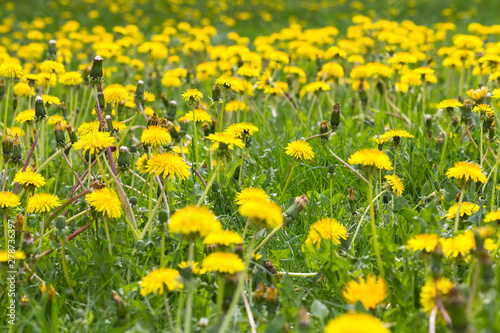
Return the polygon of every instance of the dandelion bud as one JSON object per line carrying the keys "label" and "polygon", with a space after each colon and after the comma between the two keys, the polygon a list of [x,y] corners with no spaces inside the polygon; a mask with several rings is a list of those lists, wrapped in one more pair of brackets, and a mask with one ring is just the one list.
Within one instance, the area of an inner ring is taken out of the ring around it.
{"label": "dandelion bud", "polygon": [[166,116],[169,121],[173,121],[176,119],[177,107],[177,103],[175,100],[171,100],[167,108],[167,114]]}
{"label": "dandelion bud", "polygon": [[67,104],[65,102],[61,102],[60,107],[64,118],[66,119],[68,118],[67,109]]}
{"label": "dandelion bud", "polygon": [[4,138],[2,142],[3,150],[3,157],[6,162],[9,161],[13,154],[13,150],[14,138],[11,136],[7,134]]}
{"label": "dandelion bud", "polygon": [[493,140],[495,135],[495,122],[492,122],[492,123],[489,128],[488,136],[489,140]]}
{"label": "dandelion bud", "polygon": [[43,284],[40,288],[42,295],[42,297],[47,297],[48,301],[51,302],[52,302],[55,296],[55,290],[52,284],[51,283],[48,289],[49,289],[47,292],[47,288],[45,282]]}
{"label": "dandelion bud", "polygon": [[117,322],[117,326],[123,326],[127,321],[127,309],[126,304],[124,301],[117,293],[113,292],[113,299],[115,302],[116,306]]}
{"label": "dandelion bud", "polygon": [[167,223],[168,221],[168,214],[167,210],[163,210],[163,209],[159,211],[158,218],[161,223]]}
{"label": "dandelion bud", "polygon": [[51,59],[55,59],[57,55],[57,51],[56,40],[50,40],[49,43],[48,50],[48,54]]}
{"label": "dandelion bud", "polygon": [[297,219],[300,212],[304,209],[308,202],[308,198],[305,194],[301,196],[296,198],[294,203],[283,213],[284,221],[284,225],[288,225],[293,223]]}
{"label": "dandelion bud", "polygon": [[106,115],[105,118],[106,123],[108,128],[108,131],[112,133],[115,131],[113,126],[112,119],[110,115]]}
{"label": "dandelion bud", "polygon": [[326,139],[329,137],[326,135],[323,134],[325,134],[329,131],[328,126],[328,122],[326,121],[322,121],[320,124],[320,134],[324,135],[322,138],[322,139]]}
{"label": "dandelion bud", "polygon": [[102,63],[104,59],[100,56],[96,55],[93,62],[92,67],[90,71],[89,78],[90,83],[93,84],[103,83],[104,80],[103,75]]}
{"label": "dandelion bud", "polygon": [[443,254],[442,244],[438,243],[435,248],[431,255],[430,266],[430,270],[432,275],[434,279],[437,279],[441,277],[442,273],[442,260],[444,253]]}
{"label": "dandelion bud", "polygon": [[98,131],[101,132],[109,132],[109,129],[106,121],[104,119],[99,122],[99,124]]}
{"label": "dandelion bud", "polygon": [[331,115],[330,123],[334,129],[335,128],[338,127],[340,123],[340,114],[341,110],[340,105],[339,103],[336,103],[333,107]]}
{"label": "dandelion bud", "polygon": [[309,329],[310,325],[310,315],[304,307],[301,307],[299,310],[298,314],[299,318],[299,328],[303,330],[305,330]]}
{"label": "dandelion bud", "polygon": [[263,299],[265,290],[265,287],[263,283],[261,281],[257,286],[253,293],[253,297],[255,301],[259,302]]}
{"label": "dandelion bud", "polygon": [[62,230],[66,228],[66,217],[61,215],[57,217],[55,223],[56,227],[58,230]]}
{"label": "dandelion bud", "polygon": [[462,291],[457,287],[453,287],[446,295],[444,299],[444,304],[452,323],[452,332],[469,332],[469,326],[466,308],[466,299]]}
{"label": "dandelion bud", "polygon": [[279,276],[277,270],[274,265],[272,261],[273,260],[266,260],[264,264],[264,268],[270,273],[278,278],[279,278]]}
{"label": "dandelion bud", "polygon": [[180,123],[180,131],[179,133],[181,137],[185,136],[187,132],[188,128],[188,123],[190,123],[186,120],[182,120]]}
{"label": "dandelion bud", "polygon": [[66,127],[66,131],[68,132],[70,139],[70,140],[73,144],[77,142],[78,140],[78,139],[74,130],[74,129],[71,124],[68,124]]}
{"label": "dandelion bud", "polygon": [[269,303],[276,303],[278,299],[278,292],[277,288],[273,285],[271,286],[269,286],[266,291],[266,301]]}
{"label": "dandelion bud", "polygon": [[334,164],[330,164],[328,168],[328,176],[333,177],[335,174],[335,166]]}
{"label": "dandelion bud", "polygon": [[41,96],[37,96],[35,100],[35,113],[37,120],[40,120],[46,117],[46,113],[45,108],[42,97]]}
{"label": "dandelion bud", "polygon": [[425,123],[425,127],[427,128],[431,128],[432,124],[432,115],[428,114],[425,114],[424,119]]}
{"label": "dandelion bud", "polygon": [[209,124],[206,122],[204,122],[203,125],[202,125],[205,138],[209,136],[211,133]]}
{"label": "dandelion bud", "polygon": [[144,109],[145,102],[144,95],[144,82],[141,80],[139,80],[135,91],[134,98],[137,108],[142,109]]}
{"label": "dandelion bud", "polygon": [[83,79],[86,84],[90,83],[89,82],[89,79],[90,75],[91,67],[87,65],[88,66],[85,66],[84,72],[82,76],[83,76]]}
{"label": "dandelion bud", "polygon": [[137,205],[138,201],[137,197],[130,197],[129,202],[132,206],[133,206]]}
{"label": "dandelion bud", "polygon": [[119,168],[123,169],[127,169],[131,166],[130,152],[129,148],[125,146],[121,146],[119,149],[119,154],[117,164]]}
{"label": "dandelion bud", "polygon": [[62,146],[65,144],[65,127],[61,121],[59,121],[54,124],[54,130],[56,142],[57,145]]}
{"label": "dandelion bud", "polygon": [[[212,100],[214,101],[218,101],[220,98],[221,94],[221,90],[219,85],[217,84],[215,84],[212,89]],[[222,110],[221,112],[223,112]]]}
{"label": "dandelion bud", "polygon": [[24,227],[24,218],[23,214],[17,214],[16,216],[15,225],[15,229],[16,233],[20,233],[23,231]]}
{"label": "dandelion bud", "polygon": [[158,126],[159,122],[159,119],[155,111],[148,119],[147,123],[147,127],[154,126]]}
{"label": "dandelion bud", "polygon": [[472,114],[471,109],[472,111],[472,105],[470,100],[468,99],[464,101],[462,107],[460,108],[461,110],[461,119],[462,123],[465,123],[471,118]]}
{"label": "dandelion bud", "polygon": [[169,105],[169,101],[165,94],[163,92],[161,95],[161,98],[163,105],[166,106],[164,107],[168,109]]}
{"label": "dandelion bud", "polygon": [[216,124],[214,120],[212,118],[211,127],[211,134],[215,134],[216,126]]}
{"label": "dandelion bud", "polygon": [[167,129],[168,129],[171,136],[174,140],[178,139],[180,135],[176,128],[172,122],[168,122],[167,125]]}

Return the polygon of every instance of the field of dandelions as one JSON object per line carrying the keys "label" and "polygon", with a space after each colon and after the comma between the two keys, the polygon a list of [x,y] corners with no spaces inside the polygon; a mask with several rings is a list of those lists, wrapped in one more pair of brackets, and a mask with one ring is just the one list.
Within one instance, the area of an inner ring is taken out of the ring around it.
{"label": "field of dandelions", "polygon": [[499,178],[500,48],[499,2],[490,0],[440,2],[436,1],[294,1],[228,0],[206,1],[87,0],[31,1],[1,1],[0,6],[0,132],[3,140],[0,161],[0,331],[5,332],[310,332],[341,333],[438,332],[500,332],[500,184]]}

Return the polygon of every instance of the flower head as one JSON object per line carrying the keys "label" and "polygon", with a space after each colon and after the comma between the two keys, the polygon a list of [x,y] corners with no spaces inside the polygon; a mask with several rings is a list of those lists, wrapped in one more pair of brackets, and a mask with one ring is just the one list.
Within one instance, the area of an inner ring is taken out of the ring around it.
{"label": "flower head", "polygon": [[46,193],[39,193],[34,195],[28,200],[27,211],[30,213],[40,213],[49,212],[53,208],[58,207],[60,204],[59,198],[54,195]]}
{"label": "flower head", "polygon": [[387,182],[388,186],[391,190],[397,197],[401,196],[404,190],[404,186],[401,180],[397,175],[393,174],[394,175],[386,175],[385,178]]}
{"label": "flower head", "polygon": [[86,196],[87,201],[93,209],[100,213],[109,218],[118,218],[122,215],[121,206],[121,202],[116,193],[116,192],[106,187],[101,189],[94,191]]}
{"label": "flower head", "polygon": [[245,146],[242,140],[234,136],[234,134],[226,132],[222,133],[218,132],[214,134],[210,134],[207,138],[213,142],[211,149],[215,150],[219,149],[220,150],[234,149],[234,145],[235,146],[242,148]]}
{"label": "flower head", "polygon": [[226,89],[232,89],[239,88],[239,87],[241,84],[237,78],[229,76],[220,76],[215,82],[216,84],[225,88]]}
{"label": "flower head", "polygon": [[[432,279],[428,280],[422,288],[420,294],[420,302],[422,305],[424,312],[429,313],[433,310],[436,305],[436,301],[437,297],[436,292],[439,293],[440,298],[443,298],[454,286],[452,282],[448,279],[443,277],[437,280],[436,281]],[[436,284],[437,286],[437,292],[436,289]]]}
{"label": "flower head", "polygon": [[236,194],[235,202],[239,205],[241,205],[248,201],[253,200],[269,200],[269,196],[265,193],[265,191],[259,188],[257,188],[250,187],[244,189],[240,192]]}
{"label": "flower head", "polygon": [[486,177],[482,171],[482,167],[475,163],[471,162],[462,161],[456,163],[453,167],[448,170],[446,174],[448,178],[454,178],[462,182],[466,183],[470,181],[478,182],[483,183],[486,181]]}
{"label": "flower head", "polygon": [[366,167],[374,167],[380,169],[392,170],[392,164],[388,156],[384,152],[377,149],[363,149],[357,152],[352,155],[348,161],[351,164],[359,164]]}
{"label": "flower head", "polygon": [[258,226],[273,228],[277,227],[283,223],[282,211],[280,207],[273,202],[267,200],[259,199],[247,201],[239,207],[239,211],[242,216],[246,217]]}
{"label": "flower head", "polygon": [[384,326],[383,322],[377,318],[369,314],[361,313],[345,313],[329,321],[327,325],[324,329],[324,333],[368,333],[366,332],[375,333],[390,333],[390,330]]}
{"label": "flower head", "polygon": [[206,270],[201,268],[198,262],[188,261],[183,261],[178,264],[178,268],[182,270],[189,268],[193,274],[205,274],[206,272]]}
{"label": "flower head", "polygon": [[231,134],[237,138],[245,138],[249,136],[251,136],[255,133],[259,131],[259,130],[256,126],[251,123],[243,122],[239,123],[235,123],[230,125],[225,131],[226,133],[230,133]]}
{"label": "flower head", "polygon": [[5,191],[4,192],[0,192],[0,208],[2,209],[9,208],[13,208],[21,204],[19,197],[15,194],[11,192]]}
{"label": "flower head", "polygon": [[31,109],[20,112],[15,118],[15,121],[20,123],[31,122],[35,120],[35,115],[36,117],[35,111],[34,109]]}
{"label": "flower head", "polygon": [[328,240],[337,245],[340,244],[341,240],[347,240],[347,229],[339,223],[336,219],[331,219],[327,218],[316,222],[311,225],[309,229],[309,233],[305,242],[306,245],[310,246],[315,245],[317,249],[321,247],[321,243],[323,239]]}
{"label": "flower head", "polygon": [[237,254],[224,252],[217,252],[210,254],[203,259],[202,265],[203,269],[209,272],[216,272],[222,274],[233,274],[238,273],[243,271],[245,266],[241,258]]}
{"label": "flower head", "polygon": [[467,261],[468,261],[468,257],[472,250],[475,249],[476,245],[473,231],[466,231],[465,233],[457,235],[451,238],[444,238],[440,239],[444,255],[447,257],[457,258],[459,256]]}
{"label": "flower head", "polygon": [[156,293],[162,295],[167,291],[171,291],[181,289],[183,288],[183,284],[180,282],[181,278],[179,272],[176,270],[168,268],[161,268],[152,271],[139,282],[139,286],[142,288],[140,292],[143,297],[151,293]]}
{"label": "flower head", "polygon": [[31,171],[24,171],[24,172],[21,170],[16,174],[14,178],[14,182],[16,182],[25,187],[32,188],[32,189],[40,187],[45,185],[46,183],[44,177],[41,175]]}
{"label": "flower head", "polygon": [[0,67],[0,76],[3,76],[10,79],[11,78],[19,78],[21,77],[23,73],[23,69],[22,68],[19,64],[13,63],[3,63]]}
{"label": "flower head", "polygon": [[195,109],[195,110],[187,112],[185,115],[179,118],[179,122],[184,120],[189,121],[193,121],[193,118],[195,122],[207,122],[211,123],[212,122],[212,118],[210,114],[208,114],[205,110],[201,109]]}
{"label": "flower head", "polygon": [[87,134],[79,138],[79,139],[73,146],[75,150],[83,149],[85,153],[88,150],[92,155],[110,146],[115,142],[115,138],[111,136],[109,132],[91,132]]}
{"label": "flower head", "polygon": [[313,159],[315,155],[310,144],[305,141],[301,140],[295,140],[288,144],[286,148],[286,154],[300,160],[306,159],[309,160]]}
{"label": "flower head", "polygon": [[219,245],[227,247],[233,244],[243,244],[243,239],[241,235],[235,232],[227,230],[225,231],[220,230],[211,233],[206,236],[204,240],[204,244],[209,245],[216,244],[214,245]]}
{"label": "flower head", "polygon": [[345,300],[349,303],[354,305],[356,302],[360,301],[366,309],[375,309],[378,304],[384,300],[387,296],[387,287],[385,281],[382,279],[378,279],[373,275],[369,275],[365,281],[363,278],[359,278],[359,281],[352,280],[346,284],[343,293]]}
{"label": "flower head", "polygon": [[500,210],[496,210],[498,211],[493,211],[485,215],[484,222],[494,222],[496,221],[497,223],[500,222]]}
{"label": "flower head", "polygon": [[165,153],[156,155],[150,158],[147,162],[147,171],[156,175],[161,175],[165,178],[169,176],[172,178],[177,177],[183,180],[190,176],[189,165],[178,154],[171,152],[167,152]]}
{"label": "flower head", "polygon": [[[474,213],[478,211],[480,207],[477,205],[473,203],[469,202],[462,202],[461,206],[460,207],[460,217],[464,217],[464,215],[470,216]],[[446,216],[448,220],[453,219],[457,216],[456,215],[458,207],[458,203],[456,203],[451,207],[450,207]]]}
{"label": "flower head", "polygon": [[15,252],[13,254],[6,250],[0,250],[0,262],[7,262],[10,260],[14,259],[18,260],[22,260],[26,258],[26,254],[22,251],[18,250],[15,250]]}
{"label": "flower head", "polygon": [[136,162],[135,165],[138,171],[141,172],[146,172],[147,170],[148,155],[147,154],[143,154]]}
{"label": "flower head", "polygon": [[450,109],[457,108],[462,106],[462,103],[457,100],[453,99],[448,99],[440,102],[436,107],[439,109]]}
{"label": "flower head", "polygon": [[59,82],[64,85],[69,86],[76,86],[82,83],[83,81],[82,75],[78,72],[74,71],[70,72],[66,72],[59,78]]}
{"label": "flower head", "polygon": [[188,206],[176,211],[172,216],[169,222],[168,228],[171,233],[182,234],[190,238],[201,236],[204,237],[210,234],[221,230],[221,225],[219,221],[217,221],[215,215],[206,208],[193,206]]}
{"label": "flower head", "polygon": [[166,128],[159,126],[148,126],[143,132],[141,136],[141,142],[147,146],[156,147],[162,146],[171,141],[171,137],[169,132]]}
{"label": "flower head", "polygon": [[197,89],[188,89],[182,94],[182,98],[186,101],[192,102],[196,102],[201,101],[202,97],[203,99],[203,94]]}
{"label": "flower head", "polygon": [[482,100],[486,95],[488,92],[488,87],[486,86],[482,86],[481,88],[477,89],[471,89],[467,91],[467,95],[475,101],[478,102]]}
{"label": "flower head", "polygon": [[113,104],[117,104],[121,102],[125,102],[127,98],[128,93],[127,91],[122,85],[118,84],[113,84],[106,87],[103,92],[104,94],[105,102],[108,103]]}
{"label": "flower head", "polygon": [[419,234],[409,240],[408,241],[406,247],[410,249],[415,252],[418,251],[424,250],[426,252],[433,252],[435,248],[439,242],[439,238],[438,235],[434,234]]}

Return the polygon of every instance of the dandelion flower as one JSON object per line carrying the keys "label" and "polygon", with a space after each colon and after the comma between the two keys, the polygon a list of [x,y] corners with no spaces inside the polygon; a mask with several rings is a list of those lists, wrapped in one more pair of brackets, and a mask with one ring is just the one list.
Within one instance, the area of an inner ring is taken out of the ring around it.
{"label": "dandelion flower", "polygon": [[205,257],[202,263],[202,267],[209,272],[216,272],[222,274],[233,274],[238,273],[243,271],[245,266],[241,258],[237,254],[224,252],[215,252]]}
{"label": "dandelion flower", "polygon": [[65,72],[65,69],[63,64],[56,61],[46,60],[40,64],[40,71],[43,73],[54,73],[61,74]]}
{"label": "dandelion flower", "polygon": [[440,102],[436,107],[439,109],[450,109],[457,108],[462,106],[462,103],[457,100],[453,99],[448,99]]}
{"label": "dandelion flower", "polygon": [[481,100],[485,97],[488,92],[488,87],[486,86],[482,86],[481,88],[477,89],[471,89],[467,91],[467,95],[475,101],[477,102]]}
{"label": "dandelion flower", "polygon": [[27,97],[31,95],[32,97],[35,93],[34,92],[34,88],[29,86],[29,84],[22,82],[18,82],[20,83],[15,84],[13,88],[14,94],[21,97],[22,96]]}
{"label": "dandelion flower", "polygon": [[242,140],[238,138],[236,138],[234,134],[225,132],[223,133],[218,132],[214,134],[210,134],[207,138],[213,142],[211,149],[213,150],[217,150],[217,149],[221,150],[234,149],[234,145],[235,146],[242,148],[245,146]]}
{"label": "dandelion flower", "polygon": [[334,319],[330,320],[327,325],[324,329],[324,333],[366,333],[368,332],[373,333],[390,333],[390,330],[384,326],[383,322],[377,318],[369,314],[361,313],[347,313],[339,316]]}
{"label": "dandelion flower", "polygon": [[13,254],[6,250],[0,250],[0,262],[8,262],[8,261],[13,259],[17,260],[21,260],[26,259],[26,255],[23,251],[19,250],[15,250],[15,251]]}
{"label": "dandelion flower", "polygon": [[324,91],[328,91],[330,90],[330,86],[325,82],[321,81],[316,81],[318,82],[312,82],[305,86],[304,89],[305,92],[314,93],[312,94],[319,93]]}
{"label": "dandelion flower", "polygon": [[226,89],[233,89],[238,88],[239,84],[239,80],[233,77],[229,76],[220,76],[215,82],[216,84],[221,86],[225,88]]}
{"label": "dandelion flower", "polygon": [[156,147],[162,146],[171,141],[171,137],[169,132],[166,128],[159,126],[148,126],[143,132],[141,136],[141,142],[147,146]]}
{"label": "dandelion flower", "polygon": [[78,72],[74,71],[70,72],[66,72],[59,78],[59,82],[64,85],[69,86],[76,86],[82,83],[83,81],[82,75]]}
{"label": "dandelion flower", "polygon": [[[460,207],[460,217],[464,217],[464,215],[469,216],[478,211],[480,207],[477,205],[473,203],[469,202],[462,202],[461,206]],[[450,207],[446,216],[448,220],[453,219],[456,217],[457,210],[458,208],[458,203],[456,203],[451,207]]]}
{"label": "dandelion flower", "polygon": [[336,219],[331,219],[327,218],[316,222],[310,226],[309,231],[305,244],[309,246],[315,245],[317,249],[320,248],[322,239],[328,240],[332,242],[337,245],[340,244],[341,240],[347,240],[347,229],[339,223]]}
{"label": "dandelion flower", "polygon": [[356,304],[359,300],[366,309],[375,309],[377,305],[383,301],[387,296],[387,287],[385,281],[382,279],[378,279],[373,275],[369,275],[365,281],[363,278],[359,278],[359,281],[352,280],[346,284],[343,291],[343,295],[346,301],[351,304]]}
{"label": "dandelion flower", "polygon": [[241,205],[251,200],[265,200],[269,201],[269,197],[265,192],[265,191],[259,188],[257,188],[250,187],[244,189],[240,192],[236,194],[235,202],[239,205]]}
{"label": "dandelion flower", "polygon": [[436,283],[437,281],[437,291],[441,299],[454,287],[453,283],[448,279],[443,277],[436,281],[431,279],[427,281],[421,290],[420,295],[420,302],[423,308],[423,311],[430,314],[436,306],[436,302],[437,297],[436,292]]}
{"label": "dandelion flower", "polygon": [[165,153],[156,155],[150,158],[147,162],[147,171],[156,175],[160,175],[163,174],[163,178],[167,178],[169,176],[173,179],[174,177],[178,177],[183,180],[190,176],[189,166],[178,154],[171,152],[167,152]]}
{"label": "dandelion flower", "polygon": [[248,218],[259,227],[264,227],[275,228],[279,226],[283,223],[282,211],[280,207],[275,203],[267,200],[262,199],[260,200],[251,200],[247,201],[239,207],[239,211],[241,215]]}
{"label": "dandelion flower", "polygon": [[167,291],[171,291],[181,289],[183,288],[183,284],[180,282],[181,278],[179,272],[176,270],[168,268],[161,268],[152,271],[139,282],[139,285],[141,288],[140,292],[143,297],[151,293],[156,293],[162,295]]}
{"label": "dandelion flower", "polygon": [[36,188],[43,186],[46,184],[44,177],[41,175],[31,171],[24,171],[24,172],[21,170],[16,174],[14,178],[14,182],[16,182],[23,186],[27,187]]}
{"label": "dandelion flower", "polygon": [[29,199],[27,207],[27,211],[30,213],[41,213],[48,212],[52,209],[59,206],[60,202],[58,197],[54,195],[46,193],[39,193],[34,195]]}
{"label": "dandelion flower", "polygon": [[93,209],[100,213],[109,218],[118,218],[122,215],[121,206],[121,202],[116,192],[106,187],[101,189],[94,191],[86,196],[87,201]]}
{"label": "dandelion flower", "polygon": [[402,194],[404,190],[404,186],[401,180],[398,176],[394,174],[395,175],[386,175],[385,178],[387,182],[388,186],[395,195],[396,193],[396,197],[400,197]]}
{"label": "dandelion flower", "polygon": [[203,94],[197,89],[187,89],[182,95],[183,100],[191,102],[197,102],[202,100],[203,96]]}
{"label": "dandelion flower", "polygon": [[23,69],[22,68],[19,64],[13,63],[3,63],[0,67],[0,76],[3,76],[10,79],[11,78],[19,78],[21,77],[23,73]]}
{"label": "dandelion flower", "polygon": [[20,112],[15,118],[15,121],[21,123],[31,122],[35,120],[35,115],[36,117],[35,111],[34,109],[31,109]]}
{"label": "dandelion flower", "polygon": [[144,154],[136,161],[135,165],[138,171],[143,173],[147,171],[148,154]]}
{"label": "dandelion flower", "polygon": [[470,231],[458,235],[451,238],[446,238],[440,239],[444,255],[448,257],[456,258],[460,256],[468,261],[468,257],[473,249],[475,249],[476,245],[474,236],[474,232]]}
{"label": "dandelion flower", "polygon": [[111,136],[109,132],[91,132],[87,134],[79,138],[79,139],[73,146],[75,150],[83,149],[85,153],[88,150],[92,155],[110,146],[115,142],[115,138]]}
{"label": "dandelion flower", "polygon": [[500,222],[500,210],[496,210],[498,211],[493,211],[485,215],[484,222],[494,222],[496,221],[497,223]]}
{"label": "dandelion flower", "polygon": [[128,93],[127,91],[122,85],[118,84],[113,84],[106,87],[103,92],[104,94],[105,102],[107,103],[114,104],[112,105],[117,104],[121,102],[125,102],[127,98]]}
{"label": "dandelion flower", "polygon": [[44,103],[48,105],[57,105],[61,104],[61,102],[59,98],[55,96],[49,95],[41,95],[41,97]]}
{"label": "dandelion flower", "polygon": [[183,120],[189,121],[193,121],[193,119],[197,122],[207,122],[211,123],[212,122],[212,118],[210,114],[208,114],[205,110],[201,109],[195,109],[195,110],[187,112],[185,115],[179,118],[179,121],[185,121]]}
{"label": "dandelion flower", "polygon": [[409,240],[408,241],[406,247],[414,252],[423,250],[426,252],[433,252],[435,248],[439,242],[439,238],[438,235],[434,234],[419,234]]}
{"label": "dandelion flower", "polygon": [[13,208],[21,204],[19,197],[15,194],[11,192],[5,191],[1,192],[0,193],[0,208],[4,209],[7,208]]}
{"label": "dandelion flower", "polygon": [[229,133],[236,137],[237,138],[245,138],[249,136],[251,136],[255,133],[259,131],[259,130],[256,126],[251,123],[243,122],[239,123],[235,123],[230,125],[225,131],[225,133]]}
{"label": "dandelion flower", "polygon": [[243,239],[241,235],[235,232],[227,230],[225,231],[220,231],[216,231],[211,233],[206,236],[204,240],[204,244],[209,245],[215,244],[216,245],[226,246],[227,247],[233,244],[243,244]]}
{"label": "dandelion flower", "polygon": [[183,270],[189,268],[193,274],[205,274],[206,272],[206,270],[201,268],[198,262],[188,261],[183,261],[178,264],[179,269]]}
{"label": "dandelion flower", "polygon": [[446,174],[448,178],[454,178],[458,180],[463,181],[466,183],[470,180],[477,182],[483,183],[486,181],[486,177],[482,171],[482,167],[477,164],[473,162],[467,162],[463,161],[461,162],[457,162],[453,167],[448,170]]}
{"label": "dandelion flower", "polygon": [[187,206],[175,212],[170,219],[168,228],[171,233],[182,234],[190,238],[194,238],[199,236],[204,237],[213,232],[221,231],[221,225],[219,221],[217,221],[215,215],[207,209],[203,207]]}
{"label": "dandelion flower", "polygon": [[348,161],[351,164],[359,164],[366,167],[374,167],[380,169],[392,170],[392,164],[389,157],[382,151],[375,149],[363,149],[357,152],[352,155]]}
{"label": "dandelion flower", "polygon": [[295,158],[299,160],[303,160],[305,159],[310,160],[314,158],[314,153],[310,144],[305,141],[301,140],[295,140],[288,144],[286,148],[286,154]]}

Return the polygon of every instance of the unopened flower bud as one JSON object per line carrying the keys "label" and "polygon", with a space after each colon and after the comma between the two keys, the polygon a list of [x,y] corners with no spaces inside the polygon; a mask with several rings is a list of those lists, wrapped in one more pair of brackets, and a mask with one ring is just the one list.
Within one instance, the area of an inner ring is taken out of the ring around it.
{"label": "unopened flower bud", "polygon": [[168,221],[168,211],[163,209],[159,211],[158,218],[161,224],[162,223],[167,223]]}
{"label": "unopened flower bud", "polygon": [[300,212],[304,209],[308,202],[308,198],[305,194],[301,196],[296,198],[294,203],[283,213],[284,223],[286,225],[288,225],[296,221]]}
{"label": "unopened flower bud", "polygon": [[119,168],[123,169],[127,169],[130,167],[131,163],[130,157],[129,148],[125,146],[121,146],[119,150],[119,154],[117,164]]}
{"label": "unopened flower bud", "polygon": [[66,131],[68,132],[70,139],[70,140],[73,144],[77,142],[78,140],[76,133],[74,130],[74,129],[71,124],[68,124],[66,127]]}
{"label": "unopened flower bud", "polygon": [[136,105],[138,109],[144,109],[145,104],[144,91],[144,82],[141,80],[140,79],[137,83],[136,89],[135,91],[134,98]]}
{"label": "unopened flower bud", "polygon": [[470,100],[468,99],[464,101],[462,107],[460,108],[461,112],[461,119],[462,123],[466,123],[472,116],[472,111],[471,113],[472,107],[472,105]]}
{"label": "unopened flower bud", "polygon": [[133,206],[137,205],[138,201],[137,197],[133,196],[135,197],[130,197],[129,201],[132,206]]}
{"label": "unopened flower bud", "polygon": [[3,152],[2,153],[3,157],[6,162],[9,161],[13,154],[13,152],[14,138],[11,136],[7,134],[8,135],[5,135],[2,141]]}
{"label": "unopened flower bud", "polygon": [[167,109],[167,114],[166,116],[169,121],[175,121],[177,113],[177,103],[175,100],[171,100],[173,101],[170,101],[168,106]]}
{"label": "unopened flower bud", "polygon": [[207,137],[211,134],[210,129],[210,127],[208,123],[206,122],[204,122],[202,126],[203,128],[204,136]]}
{"label": "unopened flower bud", "polygon": [[340,116],[341,108],[339,103],[336,103],[333,107],[331,115],[330,123],[333,128],[335,128],[339,126],[340,122]]}
{"label": "unopened flower bud", "polygon": [[168,109],[169,105],[169,101],[165,94],[163,93],[162,92],[161,97],[162,102],[166,109]]}
{"label": "unopened flower bud", "polygon": [[101,132],[109,132],[109,129],[106,121],[104,119],[99,122],[99,124],[98,131]]}
{"label": "unopened flower bud", "polygon": [[273,285],[271,286],[269,286],[266,291],[266,301],[269,303],[276,303],[278,299],[278,289]]}
{"label": "unopened flower bud", "polygon": [[54,130],[56,142],[57,145],[62,146],[64,145],[66,140],[65,137],[65,125],[60,121],[59,121],[54,124]]}
{"label": "unopened flower bud", "polygon": [[108,128],[108,131],[112,133],[115,131],[113,126],[112,119],[110,115],[106,115],[105,118],[106,123]]}
{"label": "unopened flower bud", "polygon": [[[219,85],[217,84],[215,84],[212,89],[212,100],[214,101],[218,101],[220,98],[221,94],[221,90]],[[223,112],[222,110],[221,112]]]}
{"label": "unopened flower bud", "polygon": [[103,83],[104,80],[103,75],[102,63],[104,59],[100,56],[96,55],[93,62],[92,67],[90,71],[89,78],[90,83],[92,84]]}
{"label": "unopened flower bud", "polygon": [[154,126],[158,126],[159,122],[159,119],[155,111],[148,119],[147,123],[147,127]]}
{"label": "unopened flower bud", "polygon": [[46,113],[45,108],[42,97],[41,96],[37,96],[35,100],[35,115],[38,121],[46,117]]}
{"label": "unopened flower bud", "polygon": [[189,121],[185,120],[181,120],[180,123],[180,129],[179,133],[181,137],[185,136],[187,132],[188,128]]}
{"label": "unopened flower bud", "polygon": [[49,42],[48,51],[48,55],[49,55],[51,59],[55,59],[57,54],[57,51],[56,40],[50,40]]}
{"label": "unopened flower bud", "polygon": [[61,215],[57,217],[55,223],[56,227],[58,230],[62,230],[66,228],[66,220],[65,216]]}
{"label": "unopened flower bud", "polygon": [[15,226],[15,230],[17,233],[21,233],[23,231],[24,227],[24,218],[23,214],[18,214],[16,215]]}
{"label": "unopened flower bud", "polygon": [[253,293],[253,297],[255,301],[259,302],[263,299],[265,291],[265,287],[263,283],[261,281],[257,286]]}

